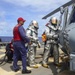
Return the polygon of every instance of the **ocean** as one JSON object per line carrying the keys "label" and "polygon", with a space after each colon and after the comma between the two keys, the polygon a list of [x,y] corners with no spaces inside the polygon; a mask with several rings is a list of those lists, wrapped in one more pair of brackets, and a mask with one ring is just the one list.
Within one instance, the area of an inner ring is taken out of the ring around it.
{"label": "ocean", "polygon": [[0,36],[0,41],[3,42],[10,42],[11,41],[13,37],[11,36]]}
{"label": "ocean", "polygon": [[[13,37],[11,36],[0,36],[0,41],[3,42],[10,42],[11,41]],[[39,36],[39,41],[42,42],[41,36],[40,38]]]}

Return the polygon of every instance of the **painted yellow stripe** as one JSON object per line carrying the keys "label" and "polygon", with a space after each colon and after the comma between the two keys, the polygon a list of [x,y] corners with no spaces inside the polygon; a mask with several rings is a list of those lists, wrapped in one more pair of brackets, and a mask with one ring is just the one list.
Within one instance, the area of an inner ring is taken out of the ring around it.
{"label": "painted yellow stripe", "polygon": [[5,52],[5,49],[0,49],[1,52]]}
{"label": "painted yellow stripe", "polygon": [[1,54],[0,57],[1,58],[5,56],[5,54]]}

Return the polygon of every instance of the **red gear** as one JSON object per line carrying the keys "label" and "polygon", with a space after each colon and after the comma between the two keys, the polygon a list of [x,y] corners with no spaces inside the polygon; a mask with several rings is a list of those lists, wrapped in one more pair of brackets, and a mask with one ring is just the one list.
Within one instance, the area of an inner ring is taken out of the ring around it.
{"label": "red gear", "polygon": [[13,36],[14,41],[19,41],[23,39],[21,38],[18,28],[19,30],[20,25],[16,25],[13,30],[13,32],[14,38]]}
{"label": "red gear", "polygon": [[21,21],[25,22],[27,20],[25,20],[21,17],[20,16],[17,20],[18,22]]}
{"label": "red gear", "polygon": [[13,45],[11,41],[10,46],[10,48],[13,49]]}

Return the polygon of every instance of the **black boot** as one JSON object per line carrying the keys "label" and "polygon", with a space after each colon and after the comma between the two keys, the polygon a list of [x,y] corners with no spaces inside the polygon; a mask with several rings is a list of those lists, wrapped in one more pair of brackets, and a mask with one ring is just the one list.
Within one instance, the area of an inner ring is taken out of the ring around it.
{"label": "black boot", "polygon": [[20,70],[18,69],[13,70],[16,72]]}
{"label": "black boot", "polygon": [[18,68],[14,70],[16,72],[20,70],[21,68],[19,66]]}
{"label": "black boot", "polygon": [[27,70],[22,70],[22,74],[26,74],[31,73],[31,70],[29,70],[25,69]]}

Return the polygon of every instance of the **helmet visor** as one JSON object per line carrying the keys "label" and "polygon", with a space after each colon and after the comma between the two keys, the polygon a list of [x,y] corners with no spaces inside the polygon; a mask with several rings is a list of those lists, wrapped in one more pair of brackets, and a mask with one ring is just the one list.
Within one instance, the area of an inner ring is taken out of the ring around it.
{"label": "helmet visor", "polygon": [[53,25],[57,25],[57,19],[52,19],[51,22]]}
{"label": "helmet visor", "polygon": [[34,27],[37,29],[39,29],[38,23],[33,23]]}

